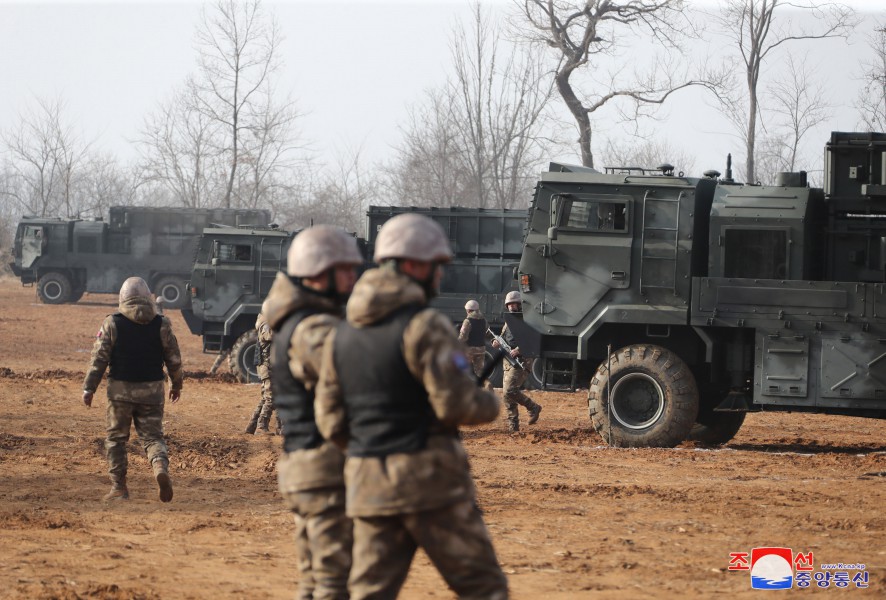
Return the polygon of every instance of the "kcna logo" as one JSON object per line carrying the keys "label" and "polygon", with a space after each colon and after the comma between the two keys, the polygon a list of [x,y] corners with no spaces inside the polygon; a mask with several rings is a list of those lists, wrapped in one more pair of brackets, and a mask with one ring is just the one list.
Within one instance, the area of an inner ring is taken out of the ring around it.
{"label": "kcna logo", "polygon": [[793,587],[795,562],[798,571],[812,569],[812,552],[805,555],[799,552],[795,558],[790,548],[773,547],[753,548],[749,556],[747,552],[738,552],[730,553],[730,559],[729,570],[750,571],[752,589],[789,589]]}

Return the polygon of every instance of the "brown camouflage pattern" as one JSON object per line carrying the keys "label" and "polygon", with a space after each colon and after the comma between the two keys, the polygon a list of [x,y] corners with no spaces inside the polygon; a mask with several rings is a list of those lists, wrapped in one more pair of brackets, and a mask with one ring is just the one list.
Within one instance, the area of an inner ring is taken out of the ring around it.
{"label": "brown camouflage pattern", "polygon": [[270,350],[273,334],[271,327],[267,323],[264,315],[261,311],[256,319],[255,328],[257,333],[260,362],[256,368],[261,384],[261,398],[256,409],[259,413],[259,423],[266,427],[274,410],[270,374]]}
{"label": "brown camouflage pattern", "polygon": [[[164,439],[163,426],[164,405],[111,400],[107,404],[107,434],[105,446],[109,467],[108,471],[113,484],[117,485],[125,482],[128,466],[128,459],[126,445],[130,437],[131,426],[134,422],[136,432],[148,459],[152,463],[156,460],[168,461],[168,450]],[[163,394],[162,382],[158,382],[160,394]]]}
{"label": "brown camouflage pattern", "polygon": [[[297,567],[300,573],[298,598],[302,600],[346,600],[348,596],[347,582],[351,566],[352,522],[345,512],[344,455],[336,446],[327,442],[317,448],[296,451],[281,455],[277,465],[279,491],[289,509],[293,512],[296,528]],[[320,369],[321,350],[326,336],[339,321],[340,308],[329,299],[309,293],[294,285],[288,277],[279,273],[263,306],[269,327],[278,327],[292,311],[311,307],[323,312],[303,319],[292,333],[289,349],[289,367],[291,374],[310,390],[315,388]]]}
{"label": "brown camouflage pattern", "polygon": [[528,411],[534,410],[538,405],[525,394],[522,389],[528,377],[528,369],[532,367],[527,358],[523,358],[527,363],[527,370],[512,366],[505,360],[503,364],[503,380],[502,399],[506,409],[506,417],[509,428],[514,429],[519,428],[519,418],[518,405],[522,405]]}
{"label": "brown camouflage pattern", "polygon": [[[486,352],[485,347],[467,347],[465,353],[472,367],[474,374],[479,378],[485,368],[486,356]],[[492,391],[493,387],[490,381],[487,379],[484,383],[484,390]]]}
{"label": "brown camouflage pattern", "polygon": [[473,501],[466,500],[435,510],[384,517],[361,517],[354,520],[354,561],[349,582],[352,600],[396,598],[405,580],[417,548],[421,547],[441,574],[449,587],[461,599],[501,600],[509,597],[507,580],[501,569],[480,512]]}
{"label": "brown camouflage pattern", "polygon": [[[415,315],[403,331],[403,357],[411,373],[423,383],[440,426],[428,436],[426,448],[417,452],[392,454],[382,457],[347,457],[345,469],[347,515],[355,518],[354,541],[354,564],[351,571],[350,588],[352,598],[396,598],[417,548],[422,546],[455,593],[464,598],[507,598],[507,581],[497,562],[492,545],[475,502],[475,491],[466,452],[455,434],[458,426],[490,422],[496,418],[501,405],[494,395],[477,387],[470,373],[470,365],[448,319],[436,311],[428,308]],[[406,304],[427,303],[423,290],[408,278],[385,268],[367,271],[357,283],[347,307],[347,319],[357,327],[377,321]],[[341,390],[333,359],[335,330],[326,339],[315,404],[318,426],[325,437],[346,448],[348,425]]]}

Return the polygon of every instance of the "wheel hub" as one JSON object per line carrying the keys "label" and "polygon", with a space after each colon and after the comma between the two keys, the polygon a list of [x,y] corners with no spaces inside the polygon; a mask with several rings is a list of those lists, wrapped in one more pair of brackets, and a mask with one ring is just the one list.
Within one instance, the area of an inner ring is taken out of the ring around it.
{"label": "wheel hub", "polygon": [[43,287],[43,292],[46,297],[52,300],[55,300],[61,297],[62,293],[62,287],[57,281],[51,281],[46,283]]}
{"label": "wheel hub", "polygon": [[610,393],[610,409],[613,418],[624,427],[637,430],[646,428],[656,422],[664,412],[664,395],[661,387],[653,377],[643,373],[629,373],[619,379],[613,386]]}

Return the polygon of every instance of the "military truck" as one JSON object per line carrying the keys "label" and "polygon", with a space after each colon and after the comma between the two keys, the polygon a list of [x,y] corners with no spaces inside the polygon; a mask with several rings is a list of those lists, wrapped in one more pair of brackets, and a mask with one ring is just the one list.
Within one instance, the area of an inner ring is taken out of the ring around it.
{"label": "military truck", "polygon": [[[243,381],[258,381],[254,361],[257,339],[253,324],[277,272],[286,268],[286,253],[295,233],[265,228],[207,228],[200,239],[190,280],[191,306],[182,312],[191,332],[202,337],[204,353],[230,352],[230,368]],[[452,242],[455,254],[454,261],[445,269],[440,294],[431,303],[460,325],[465,316],[464,305],[467,299],[476,298],[492,326],[501,326],[504,296],[514,283],[513,272],[519,260],[526,210],[491,210],[460,208],[370,207],[367,213],[366,238],[356,238],[369,267],[378,230],[391,217],[406,212],[416,212],[430,216],[440,223]],[[499,371],[491,378],[495,383],[501,376]]]}
{"label": "military truck", "polygon": [[192,266],[197,239],[205,227],[212,224],[232,225],[247,224],[262,226],[271,222],[268,210],[166,208],[114,206],[109,209],[109,218],[75,219],[24,217],[18,225],[14,241],[12,271],[25,285],[36,284],[37,297],[46,304],[59,304],[78,301],[85,292],[98,293],[116,293],[126,278],[136,276],[143,277],[168,308],[181,308],[188,299],[186,285]]}
{"label": "military truck", "polygon": [[604,441],[615,446],[673,446],[688,438],[720,444],[735,436],[748,411],[772,410],[884,418],[886,409],[886,133],[833,133],[825,148],[824,189],[808,187],[806,173],[781,173],[775,186],[742,184],[711,170],[701,178],[687,177],[664,164],[657,173],[605,172],[553,163],[537,184],[518,275],[524,303],[523,326],[514,324],[521,346],[536,348],[542,383],[572,388],[587,383],[589,417]]}

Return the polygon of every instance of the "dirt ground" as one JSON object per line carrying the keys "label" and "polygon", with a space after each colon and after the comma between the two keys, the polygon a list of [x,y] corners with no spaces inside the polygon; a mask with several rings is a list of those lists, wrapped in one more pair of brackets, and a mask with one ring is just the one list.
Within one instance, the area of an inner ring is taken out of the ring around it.
{"label": "dirt ground", "polygon": [[[686,445],[675,449],[633,450],[604,448],[586,418],[585,393],[533,393],[545,409],[538,424],[513,437],[505,433],[502,423],[467,430],[463,436],[472,460],[481,505],[514,598],[695,598],[756,596],[748,572],[728,571],[730,554],[773,545],[813,554],[817,571],[820,563],[865,563],[870,578],[868,590],[849,587],[854,595],[886,598],[886,421],[793,414],[752,414],[732,443],[717,450]],[[293,598],[297,580],[290,518],[276,492],[275,469],[279,437],[240,433],[259,396],[258,386],[235,384],[230,376],[207,375],[214,356],[201,354],[200,339],[190,334],[178,313],[170,313],[187,365],[182,402],[168,407],[166,424],[175,492],[173,503],[160,504],[149,468],[134,434],[130,447],[130,502],[109,504],[100,500],[109,487],[103,453],[105,389],[101,387],[92,410],[81,405],[81,384],[94,336],[104,316],[114,311],[114,296],[87,295],[76,305],[48,306],[36,303],[34,290],[7,278],[0,287],[0,598],[88,598],[92,599]],[[424,556],[418,556],[401,597],[406,598],[448,598],[453,597]],[[787,596],[826,592],[814,588],[787,592]]]}

